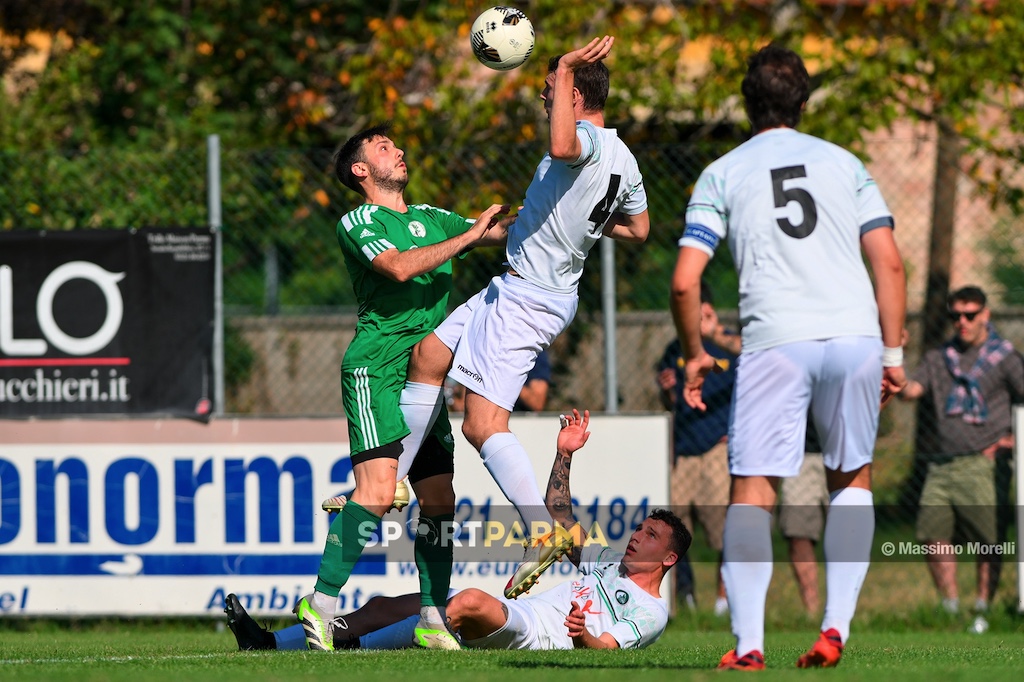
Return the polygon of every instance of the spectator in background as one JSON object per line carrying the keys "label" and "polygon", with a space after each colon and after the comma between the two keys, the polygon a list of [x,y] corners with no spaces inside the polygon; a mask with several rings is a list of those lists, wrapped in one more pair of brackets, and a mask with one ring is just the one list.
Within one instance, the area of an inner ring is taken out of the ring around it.
{"label": "spectator in background", "polygon": [[814,616],[820,611],[820,600],[818,588],[818,570],[815,547],[822,537],[829,500],[822,450],[813,421],[808,419],[805,441],[805,453],[799,474],[794,477],[781,479],[778,521],[780,532],[787,541],[789,558],[804,607],[809,615]]}
{"label": "spectator in background", "polygon": [[539,412],[544,410],[547,403],[552,374],[551,365],[547,350],[543,350],[539,354],[533,367],[527,375],[525,383],[514,406],[514,411]]}
{"label": "spectator in background", "polygon": [[[992,324],[985,293],[977,286],[966,286],[948,296],[949,315],[956,335],[940,348],[927,350],[900,397],[905,400],[923,399],[934,424],[922,455],[929,461],[917,523],[917,539],[929,546],[927,562],[946,611],[958,612],[959,598],[956,577],[956,556],[952,551],[953,537],[992,545],[1002,541],[998,534],[995,462],[1013,447],[1011,405],[1024,399],[1024,364],[1010,341],[1001,338]],[[994,577],[998,575],[999,554],[978,554],[976,608],[980,615],[986,611],[995,591]]]}
{"label": "spectator in background", "polygon": [[[670,500],[675,513],[681,517],[687,527],[692,528],[691,511],[703,528],[709,545],[718,555],[719,565],[715,614],[720,616],[728,613],[728,603],[720,571],[723,545],[723,533],[730,486],[727,438],[737,356],[740,351],[741,337],[725,330],[719,322],[713,303],[711,291],[705,282],[701,282],[701,330],[705,351],[715,359],[722,371],[708,376],[705,382],[705,400],[708,409],[703,412],[691,408],[682,398],[682,390],[685,383],[685,363],[680,342],[676,339],[669,343],[657,367],[656,377],[663,405],[674,414],[673,442],[674,458],[671,476]],[[677,594],[689,604],[693,602],[692,571],[688,577],[687,564],[677,571]]]}
{"label": "spectator in background", "polygon": [[[544,410],[546,406],[552,377],[550,358],[546,349],[538,355],[535,365],[528,374],[524,385],[514,406],[514,412],[539,412]],[[465,397],[465,387],[453,380],[448,379],[445,384],[445,398],[449,412],[464,413]]]}

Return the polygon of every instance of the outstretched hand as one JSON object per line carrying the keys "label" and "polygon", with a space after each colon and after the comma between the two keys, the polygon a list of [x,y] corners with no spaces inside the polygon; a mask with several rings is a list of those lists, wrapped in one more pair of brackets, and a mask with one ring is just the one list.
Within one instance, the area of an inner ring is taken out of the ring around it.
{"label": "outstretched hand", "polygon": [[580,608],[577,602],[572,601],[570,610],[566,618],[564,623],[567,629],[570,638],[575,639],[582,636],[586,631],[586,615]]}
{"label": "outstretched hand", "polygon": [[693,409],[703,412],[707,409],[702,397],[702,390],[705,376],[712,372],[722,372],[723,368],[717,363],[715,358],[706,352],[702,352],[698,358],[687,361],[684,368],[685,376],[685,382],[682,393],[684,401]]}
{"label": "outstretched hand", "polygon": [[602,60],[609,54],[614,42],[614,37],[606,36],[593,39],[585,46],[576,50],[563,55],[559,61],[559,66],[563,66],[573,71],[578,68]]}
{"label": "outstretched hand", "polygon": [[560,415],[560,422],[561,428],[557,438],[557,450],[570,455],[584,446],[591,434],[587,429],[589,425],[589,411],[585,409],[582,415],[574,408],[571,414]]}
{"label": "outstretched hand", "polygon": [[499,216],[508,214],[510,210],[510,205],[506,204],[493,204],[482,212],[468,232],[472,234],[476,240],[483,238],[489,230],[499,222]]}

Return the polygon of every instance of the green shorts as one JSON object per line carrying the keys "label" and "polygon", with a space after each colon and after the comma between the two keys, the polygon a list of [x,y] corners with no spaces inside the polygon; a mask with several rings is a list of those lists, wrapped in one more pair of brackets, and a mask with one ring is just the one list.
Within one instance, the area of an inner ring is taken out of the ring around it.
{"label": "green shorts", "polygon": [[[385,365],[354,368],[343,367],[341,373],[342,402],[348,425],[350,456],[401,441],[410,431],[404,420],[399,404],[401,393],[405,385],[407,366],[404,362]],[[447,411],[442,403],[441,411],[427,437],[434,436],[448,453],[454,451],[454,443]]]}
{"label": "green shorts", "polygon": [[930,462],[920,501],[916,533],[918,541],[946,540],[974,541],[986,544],[996,543],[997,526],[994,461],[980,454],[955,457],[948,462]]}

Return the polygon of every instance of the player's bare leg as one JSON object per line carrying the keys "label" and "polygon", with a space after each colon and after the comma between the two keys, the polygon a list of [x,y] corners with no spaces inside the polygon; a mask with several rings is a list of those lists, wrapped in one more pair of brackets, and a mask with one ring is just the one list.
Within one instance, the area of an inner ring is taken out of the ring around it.
{"label": "player's bare leg", "polygon": [[508,617],[506,607],[496,598],[476,588],[472,588],[457,593],[450,601],[448,605],[448,611],[451,621],[452,629],[458,632],[464,640],[470,640],[482,638],[495,632],[506,624]]}
{"label": "player's bare leg", "polygon": [[532,587],[542,573],[569,550],[573,544],[572,536],[563,528],[554,522],[545,506],[528,454],[508,427],[510,412],[467,387],[466,398],[466,413],[462,432],[479,452],[487,469],[506,497],[516,508],[522,520],[527,537],[526,549],[522,560],[505,588],[505,597],[515,598]]}

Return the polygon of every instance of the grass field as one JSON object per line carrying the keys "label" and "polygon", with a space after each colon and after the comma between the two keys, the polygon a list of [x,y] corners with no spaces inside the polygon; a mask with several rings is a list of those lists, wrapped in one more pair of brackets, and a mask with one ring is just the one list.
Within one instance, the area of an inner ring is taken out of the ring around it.
{"label": "grass field", "polygon": [[[709,632],[691,631],[676,622],[655,646],[641,651],[486,652],[482,651],[446,652],[419,651],[318,653],[304,652],[236,652],[230,632],[216,632],[212,625],[103,625],[80,631],[44,629],[30,632],[4,632],[0,646],[0,680],[78,680],[84,682],[104,680],[202,681],[239,680],[330,680],[446,682],[473,680],[521,682],[528,680],[588,681],[621,679],[641,682],[713,679],[722,674],[712,670],[723,652],[732,645],[732,637],[721,627]],[[768,646],[768,669],[762,679],[825,677],[843,680],[1018,680],[1024,667],[1024,636],[1018,632],[992,632],[977,637],[958,632],[869,632],[858,633],[838,669],[808,672],[791,666],[813,639],[813,632],[771,634]]]}
{"label": "grass field", "polygon": [[[436,652],[415,650],[324,654],[305,652],[237,652],[232,634],[215,621],[24,621],[0,618],[0,680],[152,681],[326,681],[505,682],[695,681],[715,679],[724,674],[713,670],[722,654],[734,645],[727,618],[717,618],[709,611],[714,599],[714,563],[699,560],[694,564],[700,609],[679,611],[661,640],[644,651],[495,652],[491,651]],[[967,633],[970,613],[954,616],[936,611],[937,597],[923,562],[876,562],[867,576],[850,644],[839,668],[825,671],[796,670],[793,662],[815,639],[820,618],[803,614],[788,564],[777,563],[768,602],[767,669],[760,679],[827,678],[831,681],[898,679],[902,682],[945,680],[1020,680],[1024,671],[1024,617],[1017,613],[1017,564],[1006,564],[999,598],[989,614],[990,630],[982,635]],[[963,563],[959,575],[964,604],[970,604],[974,566]]]}

